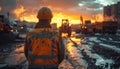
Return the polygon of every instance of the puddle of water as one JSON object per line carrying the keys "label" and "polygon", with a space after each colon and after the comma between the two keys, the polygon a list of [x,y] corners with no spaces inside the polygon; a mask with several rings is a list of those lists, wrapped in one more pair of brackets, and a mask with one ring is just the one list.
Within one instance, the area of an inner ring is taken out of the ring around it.
{"label": "puddle of water", "polygon": [[7,63],[9,65],[18,65],[22,62],[26,60],[26,58],[24,54],[24,45],[22,44],[23,45],[18,47],[17,45],[16,49],[13,50],[9,55],[9,57],[8,55],[5,61],[5,63]]}

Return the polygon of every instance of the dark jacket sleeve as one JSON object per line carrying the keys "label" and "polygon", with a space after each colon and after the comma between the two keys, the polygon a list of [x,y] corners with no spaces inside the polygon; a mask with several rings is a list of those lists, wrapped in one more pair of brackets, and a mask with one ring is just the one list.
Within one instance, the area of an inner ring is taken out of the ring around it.
{"label": "dark jacket sleeve", "polygon": [[59,43],[58,49],[59,47],[58,52],[59,53],[58,56],[59,63],[61,63],[64,58],[65,52],[65,45],[64,45],[61,37],[60,36]]}
{"label": "dark jacket sleeve", "polygon": [[28,50],[29,44],[27,38],[27,36],[25,40],[24,52],[27,59],[28,59]]}

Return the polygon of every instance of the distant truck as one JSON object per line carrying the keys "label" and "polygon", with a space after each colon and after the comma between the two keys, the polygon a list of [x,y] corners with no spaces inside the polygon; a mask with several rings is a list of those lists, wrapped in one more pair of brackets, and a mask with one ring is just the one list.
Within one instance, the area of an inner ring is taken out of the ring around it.
{"label": "distant truck", "polygon": [[68,35],[69,38],[71,35],[71,27],[69,23],[69,20],[67,19],[62,19],[62,24],[59,30],[60,30],[60,34],[65,33],[69,34]]}
{"label": "distant truck", "polygon": [[[5,20],[7,21],[7,19],[3,16],[5,15],[0,15],[0,42],[7,42],[12,41],[16,38],[18,34],[16,34],[14,30],[9,24],[10,23],[6,23]],[[9,22],[9,21],[8,20],[8,22]]]}
{"label": "distant truck", "polygon": [[85,25],[90,25],[91,24],[91,20],[85,20]]}

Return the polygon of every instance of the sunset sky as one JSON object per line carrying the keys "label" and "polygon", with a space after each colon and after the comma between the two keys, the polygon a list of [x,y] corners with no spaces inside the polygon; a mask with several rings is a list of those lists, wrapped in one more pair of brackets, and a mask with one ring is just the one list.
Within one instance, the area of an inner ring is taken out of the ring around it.
{"label": "sunset sky", "polygon": [[52,23],[60,23],[62,18],[63,19],[65,18],[69,19],[71,24],[75,24],[80,23],[80,16],[82,16],[84,20],[89,20],[87,19],[94,21],[102,21],[103,19],[102,15],[103,13],[103,7],[108,5],[117,3],[119,1],[120,1],[120,0],[4,0],[0,0],[0,13],[6,14],[4,13],[10,12],[10,17],[16,19],[24,20],[29,21],[36,22],[38,21],[36,17],[38,11],[41,7],[46,6],[50,8],[53,12],[53,16],[54,16],[52,20]]}

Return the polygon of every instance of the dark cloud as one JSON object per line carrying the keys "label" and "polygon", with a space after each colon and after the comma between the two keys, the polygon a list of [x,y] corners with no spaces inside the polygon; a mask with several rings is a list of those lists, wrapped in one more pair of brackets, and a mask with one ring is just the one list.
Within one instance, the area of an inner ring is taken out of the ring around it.
{"label": "dark cloud", "polygon": [[[67,13],[71,14],[69,13],[76,14],[80,14],[86,12],[87,14],[91,13],[92,10],[92,14],[93,13],[100,12],[98,10],[96,11],[94,10],[100,8],[102,5],[98,3],[95,3],[95,0],[20,0],[19,4],[23,5],[27,11],[31,12],[35,11],[34,12],[38,11],[40,7],[44,6],[48,6],[51,7],[54,12],[62,12],[67,14]],[[84,4],[84,6],[80,7],[77,5],[80,3]],[[87,9],[91,9],[91,10],[87,10]]]}
{"label": "dark cloud", "polygon": [[43,2],[43,0],[19,0],[18,4],[19,2],[19,5],[23,5],[25,8],[31,8],[32,9],[36,7],[40,7],[38,6],[41,5]]}
{"label": "dark cloud", "polygon": [[102,12],[102,9],[100,9],[104,6],[102,4],[98,3],[95,2],[95,0],[91,0],[91,2],[90,2],[87,0],[85,1],[83,1],[81,2],[82,6],[81,4],[80,8],[84,8],[84,11],[86,11],[90,13],[98,13]]}
{"label": "dark cloud", "polygon": [[7,16],[8,11],[9,12],[11,17],[13,17],[14,19],[15,15],[11,12],[16,8],[17,4],[17,1],[15,0],[0,0],[0,7],[2,7],[0,14],[2,13],[3,14]]}
{"label": "dark cloud", "polygon": [[[100,0],[4,0],[0,0],[0,5],[3,9],[1,10],[5,12],[14,10],[15,8],[20,6],[24,6],[25,12],[23,13],[29,13],[29,12],[33,13],[37,13],[37,11],[38,11],[40,7],[45,6],[49,6],[47,7],[53,8],[51,9],[55,12],[62,12],[66,14],[70,14],[73,15],[71,14],[77,15],[84,14],[88,15],[102,13],[103,10],[101,8],[105,5],[101,2],[99,2]],[[120,0],[108,0],[108,2],[108,3],[111,2],[115,3],[119,1],[120,1]],[[101,0],[102,1],[103,1],[107,2],[106,0]],[[81,4],[81,6],[77,5],[80,4]]]}
{"label": "dark cloud", "polygon": [[0,0],[0,6],[2,7],[2,11],[11,11],[16,8],[17,4],[16,0]]}
{"label": "dark cloud", "polygon": [[77,5],[80,0],[21,0],[20,3],[21,1],[21,5],[22,5],[27,9],[31,9],[31,7],[35,9],[38,9],[43,6],[48,6],[53,8],[51,9],[54,9],[56,11],[67,9],[77,6]]}
{"label": "dark cloud", "polygon": [[96,9],[104,6],[99,3],[91,2],[92,3],[87,2],[83,2],[83,3],[86,8],[90,8],[93,9],[91,8]]}

